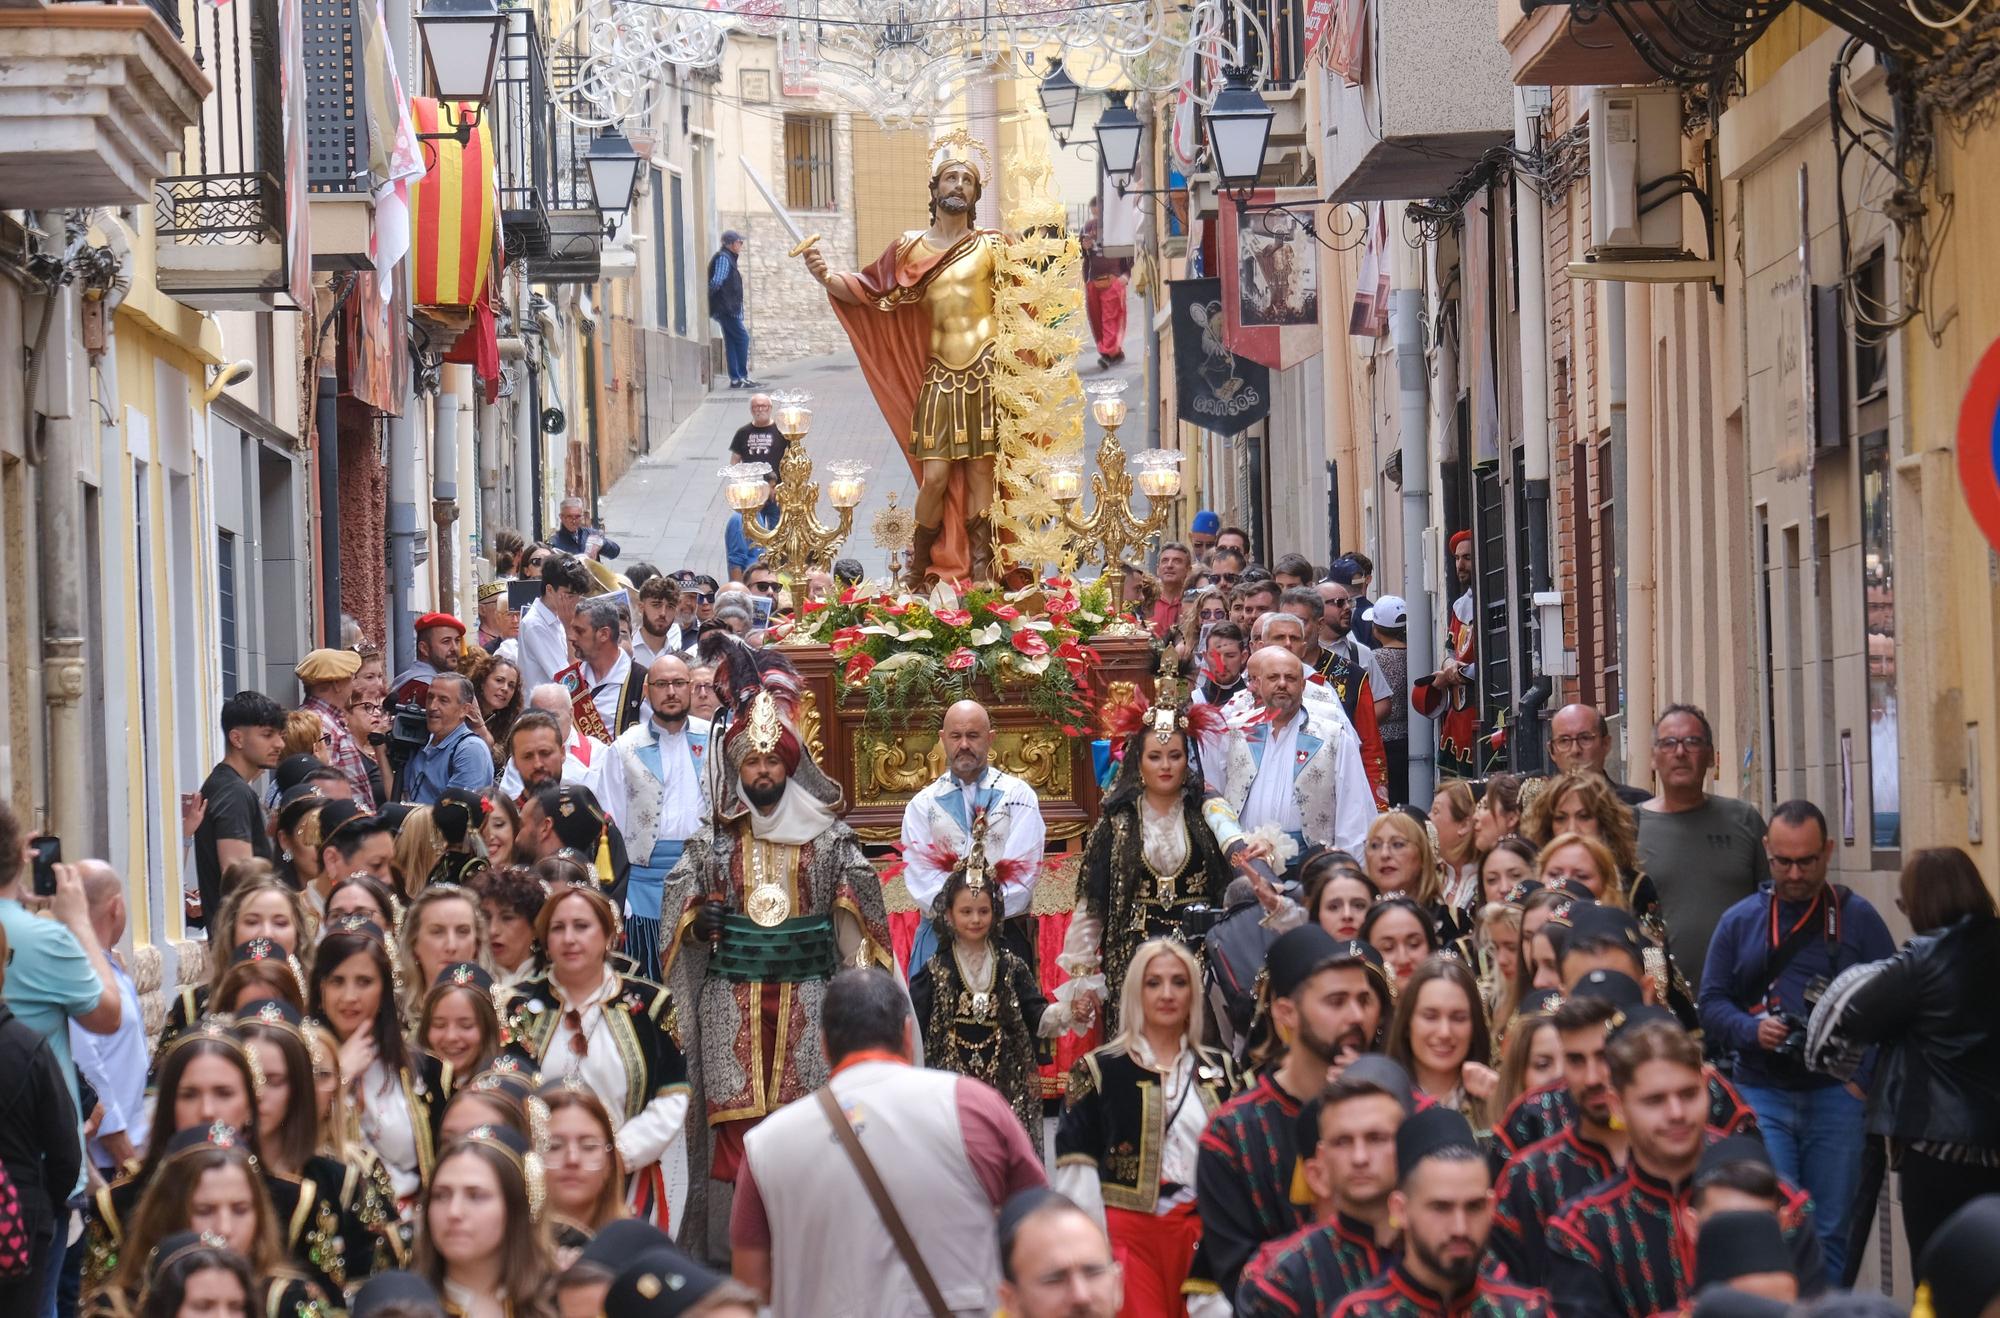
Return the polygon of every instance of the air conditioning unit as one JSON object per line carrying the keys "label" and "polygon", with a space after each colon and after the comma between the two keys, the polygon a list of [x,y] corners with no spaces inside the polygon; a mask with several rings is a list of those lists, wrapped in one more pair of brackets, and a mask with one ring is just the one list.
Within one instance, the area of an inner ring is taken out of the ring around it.
{"label": "air conditioning unit", "polygon": [[1687,189],[1683,173],[1680,94],[1677,89],[1597,88],[1588,97],[1592,243],[1586,258],[1592,261],[1678,260],[1688,256],[1682,233],[1682,197]]}

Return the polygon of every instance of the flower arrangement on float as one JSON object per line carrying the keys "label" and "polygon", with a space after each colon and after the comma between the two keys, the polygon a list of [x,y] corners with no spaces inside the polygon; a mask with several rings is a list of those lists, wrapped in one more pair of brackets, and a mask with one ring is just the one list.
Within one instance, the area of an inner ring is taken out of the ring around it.
{"label": "flower arrangement on float", "polygon": [[827,644],[844,685],[866,694],[868,726],[905,726],[911,709],[979,697],[982,682],[988,691],[1024,701],[1071,735],[1090,735],[1086,675],[1100,658],[1089,642],[1117,619],[1104,584],[1054,575],[1035,587],[1016,591],[974,587],[959,591],[941,585],[928,596],[886,590],[869,582],[848,588],[833,601],[805,601],[796,618],[772,641]]}

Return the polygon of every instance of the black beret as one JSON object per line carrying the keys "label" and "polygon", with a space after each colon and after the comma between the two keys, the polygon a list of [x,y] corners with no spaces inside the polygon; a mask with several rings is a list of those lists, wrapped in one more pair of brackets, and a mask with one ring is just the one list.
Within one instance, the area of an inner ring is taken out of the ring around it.
{"label": "black beret", "polygon": [[348,799],[328,801],[320,810],[321,846],[332,845],[338,840],[345,842],[357,841],[370,833],[390,831],[388,823],[380,816],[361,803]]}
{"label": "black beret", "polygon": [[1397,1130],[1396,1151],[1399,1180],[1406,1180],[1423,1160],[1444,1149],[1461,1147],[1477,1151],[1479,1146],[1468,1122],[1458,1110],[1435,1104],[1409,1116]]}
{"label": "black beret", "polygon": [[1582,938],[1619,943],[1641,956],[1650,945],[1637,920],[1627,911],[1592,901],[1580,901],[1570,909],[1569,923],[1571,940]]}
{"label": "black beret", "polygon": [[252,961],[275,960],[284,960],[287,956],[284,950],[269,937],[257,937],[239,944],[231,951],[230,964],[235,964]]}
{"label": "black beret", "polygon": [[1693,1181],[1699,1186],[1707,1175],[1723,1167],[1747,1163],[1775,1169],[1768,1150],[1762,1140],[1753,1135],[1737,1134],[1720,1139],[1703,1149]]}
{"label": "black beret", "polygon": [[312,752],[301,752],[281,758],[273,772],[274,782],[281,794],[295,791],[312,771],[323,766],[323,762]]}
{"label": "black beret", "polygon": [[602,1311],[606,1318],[668,1318],[687,1313],[722,1284],[725,1279],[670,1245],[643,1253],[618,1273],[604,1299]]}
{"label": "black beret", "polygon": [[671,1244],[671,1238],[651,1223],[635,1218],[620,1218],[606,1224],[581,1250],[576,1262],[586,1262],[613,1269],[622,1268],[627,1261],[637,1256]]}
{"label": "black beret", "polygon": [[563,783],[555,788],[556,807],[551,818],[553,829],[563,846],[580,853],[589,864],[594,856],[606,822],[605,813],[592,790],[581,783]]}
{"label": "black beret", "polygon": [[2000,1195],[1985,1195],[1967,1202],[1934,1231],[1924,1249],[1917,1269],[1919,1283],[1930,1288],[1933,1312],[1946,1318],[1981,1314],[2000,1294]]}
{"label": "black beret", "polygon": [[1650,1005],[1639,1005],[1624,1009],[1607,1023],[1607,1040],[1614,1040],[1630,1030],[1655,1022],[1666,1022],[1679,1028],[1679,1022],[1672,1012],[1664,1008]]}
{"label": "black beret", "polygon": [[1717,1213],[1702,1224],[1697,1238],[1695,1282],[1697,1289],[1716,1283],[1726,1283],[1742,1276],[1791,1272],[1790,1255],[1775,1213],[1751,1210]]}
{"label": "black beret", "polygon": [[478,794],[462,788],[446,788],[432,807],[432,821],[440,835],[448,845],[456,846],[462,844],[471,829],[484,821],[486,805]]}
{"label": "black beret", "polygon": [[474,962],[456,962],[443,967],[433,981],[433,987],[449,984],[474,986],[482,992],[490,994],[495,980],[489,972]]}
{"label": "black beret", "polygon": [[1285,933],[1272,943],[1264,958],[1271,997],[1289,997],[1315,973],[1341,959],[1346,945],[1316,923],[1307,923]]}
{"label": "black beret", "polygon": [[[276,824],[286,832],[295,832],[301,819],[307,814],[322,807],[329,799],[317,783],[301,783],[288,789],[280,796],[276,813]],[[315,758],[313,762],[317,768],[320,762]]]}
{"label": "black beret", "polygon": [[1630,976],[1613,970],[1595,969],[1583,976],[1567,995],[1570,999],[1593,998],[1609,1002],[1615,1006],[1628,1010],[1638,1007],[1644,1003],[1643,988]]}

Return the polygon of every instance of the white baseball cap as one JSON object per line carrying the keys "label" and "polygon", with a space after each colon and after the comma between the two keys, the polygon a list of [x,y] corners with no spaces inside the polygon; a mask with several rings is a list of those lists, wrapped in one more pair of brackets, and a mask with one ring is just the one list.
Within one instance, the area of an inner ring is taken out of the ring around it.
{"label": "white baseball cap", "polygon": [[1403,598],[1391,595],[1382,597],[1363,613],[1364,620],[1373,625],[1394,628],[1405,627],[1407,620],[1407,606]]}

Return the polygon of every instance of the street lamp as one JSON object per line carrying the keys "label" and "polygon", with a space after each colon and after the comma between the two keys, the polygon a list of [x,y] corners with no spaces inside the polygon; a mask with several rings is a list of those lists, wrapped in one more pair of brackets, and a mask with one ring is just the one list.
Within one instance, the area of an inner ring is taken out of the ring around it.
{"label": "street lamp", "polygon": [[605,237],[610,238],[628,212],[636,192],[641,159],[626,136],[615,127],[606,127],[593,141],[587,156],[588,177],[594,201],[605,222]]}
{"label": "street lamp", "polygon": [[1234,197],[1240,210],[1245,207],[1261,173],[1266,145],[1275,113],[1257,91],[1249,71],[1239,67],[1226,70],[1227,83],[1205,115],[1217,173],[1224,191]]}
{"label": "street lamp", "polygon": [[1049,70],[1038,87],[1038,95],[1051,129],[1061,144],[1067,145],[1065,138],[1074,125],[1081,88],[1068,73],[1060,57],[1050,60]]}
{"label": "street lamp", "polygon": [[1096,121],[1095,132],[1104,171],[1122,185],[1137,168],[1145,124],[1127,104],[1128,93],[1124,90],[1107,91],[1109,104]]}
{"label": "street lamp", "polygon": [[445,106],[459,105],[463,116],[451,132],[418,135],[425,140],[451,138],[466,144],[478,122],[478,112],[491,97],[500,50],[505,38],[507,19],[494,0],[433,0],[415,17],[433,95]]}
{"label": "street lamp", "polygon": [[[1104,562],[1104,578],[1114,613],[1121,607],[1126,559],[1135,551],[1142,551],[1164,526],[1169,503],[1181,490],[1180,454],[1160,458],[1150,451],[1131,460],[1137,471],[1136,489],[1147,496],[1151,505],[1143,517],[1133,511],[1134,478],[1127,470],[1127,458],[1116,432],[1129,416],[1123,380],[1095,380],[1086,386],[1091,414],[1106,431],[1097,453],[1098,471],[1092,481],[1096,507],[1085,516],[1078,513],[1083,484],[1080,459],[1065,458],[1048,461],[1040,473],[1044,490],[1058,506],[1061,525],[1080,541],[1085,550],[1095,549]],[[1106,629],[1108,635],[1138,634],[1122,621]]]}

